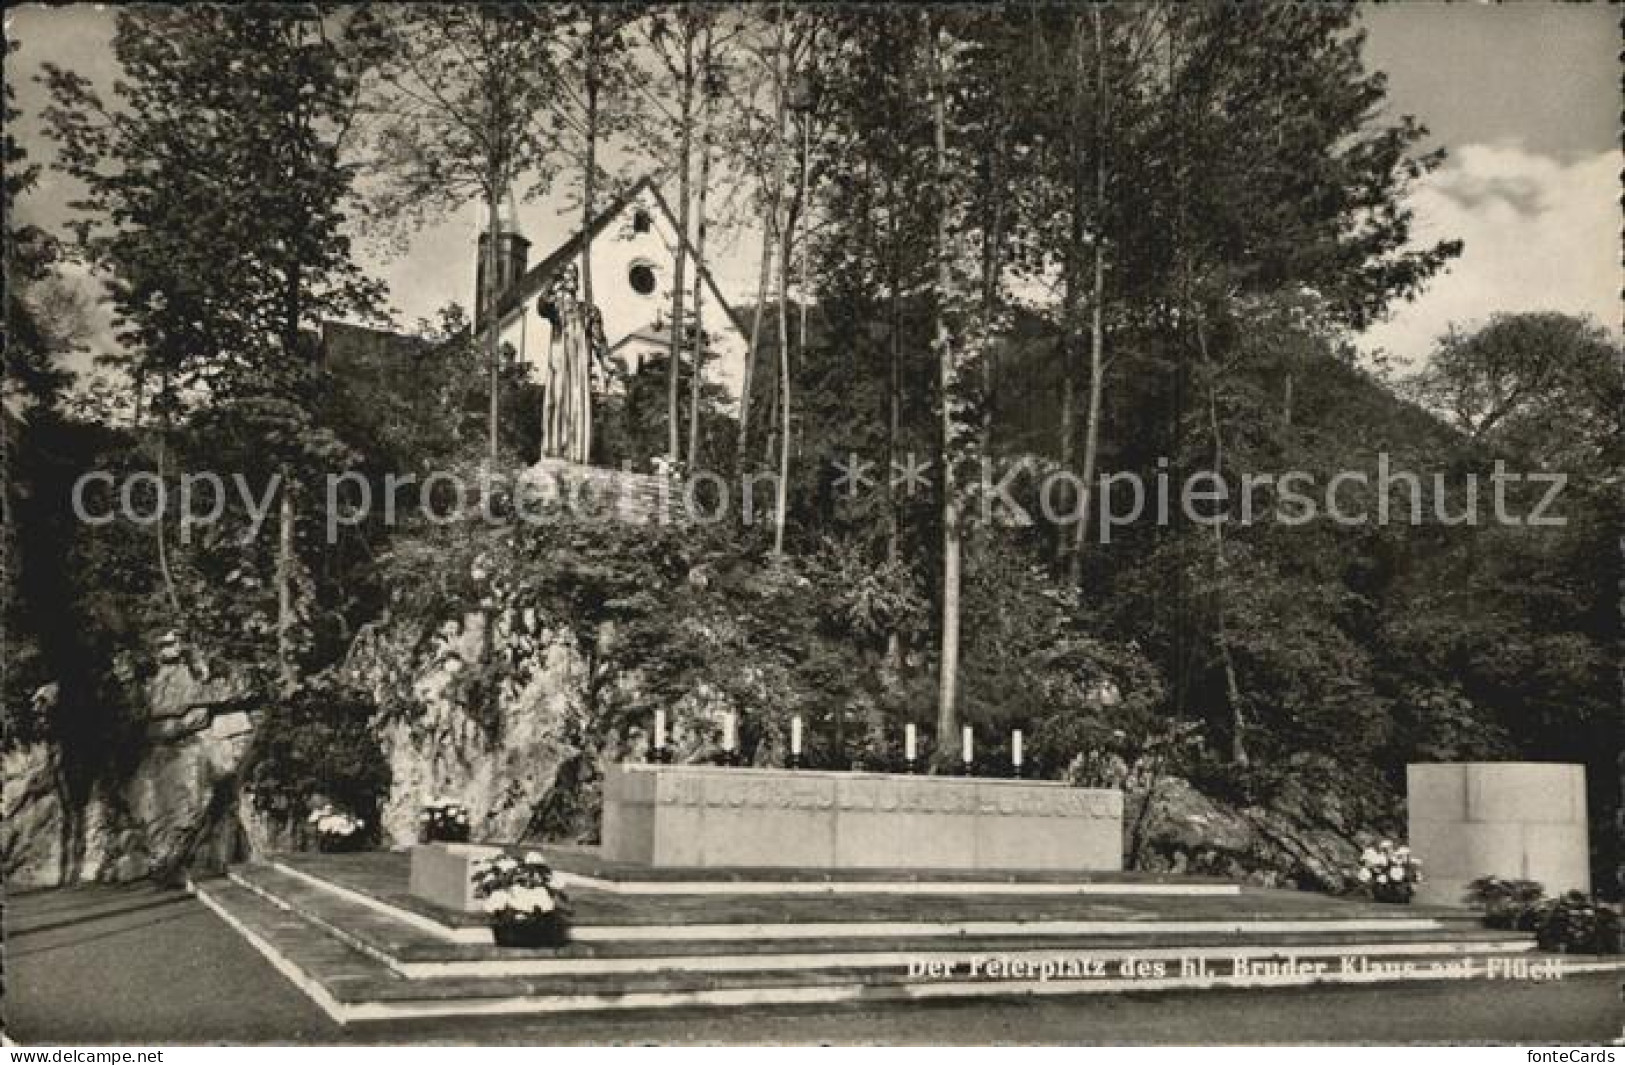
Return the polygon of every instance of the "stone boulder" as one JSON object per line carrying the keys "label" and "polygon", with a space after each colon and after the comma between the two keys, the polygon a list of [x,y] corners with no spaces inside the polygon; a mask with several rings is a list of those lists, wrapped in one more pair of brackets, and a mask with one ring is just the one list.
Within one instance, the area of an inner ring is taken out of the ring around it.
{"label": "stone boulder", "polygon": [[5,752],[4,824],[0,828],[0,847],[7,882],[15,886],[52,886],[83,881],[124,881],[198,865],[219,866],[248,854],[249,840],[267,836],[251,808],[237,795],[237,776],[252,739],[254,718],[244,702],[249,690],[239,676],[207,674],[167,643],[157,671],[147,686],[147,749],[125,779],[92,782],[83,798],[70,799],[63,778],[60,751],[45,742]]}
{"label": "stone boulder", "polygon": [[[443,623],[429,636],[407,624],[376,626],[359,635],[345,668],[349,681],[370,692],[382,708],[376,732],[391,769],[392,788],[380,814],[386,839],[398,846],[416,841],[422,804],[438,796],[463,803],[470,809],[473,838],[496,841],[518,840],[528,829],[538,806],[551,793],[561,765],[581,752],[573,740],[586,713],[589,660],[568,626],[546,623],[531,610],[475,610]],[[404,684],[408,699],[391,698]]]}
{"label": "stone boulder", "polygon": [[1126,798],[1125,820],[1126,846],[1140,840],[1139,868],[1149,871],[1218,876],[1266,886],[1290,887],[1339,893],[1350,889],[1358,862],[1360,831],[1345,819],[1334,797],[1322,797],[1317,801],[1289,789],[1269,805],[1229,805],[1202,793],[1181,777],[1163,778],[1154,789],[1149,810],[1145,790],[1130,791]]}
{"label": "stone boulder", "polygon": [[15,889],[54,886],[60,882],[64,859],[65,812],[58,750],[50,744],[36,743],[6,751],[0,761],[3,772],[3,800],[0,804],[0,870],[8,887]]}

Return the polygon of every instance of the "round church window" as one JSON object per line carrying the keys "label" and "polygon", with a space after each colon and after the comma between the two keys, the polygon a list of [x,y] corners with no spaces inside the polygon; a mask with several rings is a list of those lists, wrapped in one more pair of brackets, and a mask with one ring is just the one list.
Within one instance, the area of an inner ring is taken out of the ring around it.
{"label": "round church window", "polygon": [[657,277],[654,269],[650,264],[640,262],[631,266],[628,273],[628,281],[633,290],[640,295],[649,296],[655,292],[657,285]]}

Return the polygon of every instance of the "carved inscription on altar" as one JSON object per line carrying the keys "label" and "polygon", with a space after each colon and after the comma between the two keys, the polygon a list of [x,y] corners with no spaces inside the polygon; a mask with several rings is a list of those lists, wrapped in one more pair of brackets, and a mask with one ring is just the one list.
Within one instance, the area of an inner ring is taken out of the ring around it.
{"label": "carved inscription on altar", "polygon": [[1122,814],[1119,792],[1032,784],[982,782],[949,778],[944,779],[787,774],[760,777],[737,772],[697,773],[661,777],[657,802],[664,805],[753,809],[1054,817],[1116,818]]}

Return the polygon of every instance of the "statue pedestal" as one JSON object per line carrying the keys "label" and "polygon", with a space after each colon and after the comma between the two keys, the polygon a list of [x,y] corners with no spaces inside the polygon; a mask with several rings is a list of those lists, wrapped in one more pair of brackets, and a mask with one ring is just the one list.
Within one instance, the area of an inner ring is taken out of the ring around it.
{"label": "statue pedestal", "polygon": [[449,911],[460,912],[478,912],[483,908],[473,894],[472,867],[475,862],[502,853],[499,847],[460,843],[431,843],[412,846],[409,885],[410,893]]}
{"label": "statue pedestal", "polygon": [[1539,881],[1552,896],[1573,889],[1590,891],[1585,772],[1582,765],[1551,763],[1438,763],[1407,766],[1408,843],[1422,861],[1425,880],[1414,897],[1421,903],[1463,906],[1467,884],[1483,875]]}
{"label": "statue pedestal", "polygon": [[1119,871],[1122,867],[1122,794],[1114,789],[1079,789],[1058,783],[995,779],[669,765],[625,764],[609,768],[604,781],[603,855],[609,859],[657,867],[691,867],[871,869]]}

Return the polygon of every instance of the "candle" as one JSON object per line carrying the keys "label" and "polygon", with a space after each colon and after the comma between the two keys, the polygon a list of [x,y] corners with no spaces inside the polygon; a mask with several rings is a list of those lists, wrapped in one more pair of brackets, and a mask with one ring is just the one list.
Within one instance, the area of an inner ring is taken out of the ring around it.
{"label": "candle", "polygon": [[663,749],[666,745],[666,718],[664,709],[657,709],[655,713],[654,732],[654,746],[657,751]]}
{"label": "candle", "polygon": [[797,715],[792,717],[791,728],[791,754],[799,756],[802,752],[802,719]]}
{"label": "candle", "polygon": [[724,726],[724,749],[732,753],[737,747],[737,717],[735,712],[730,710],[726,716]]}
{"label": "candle", "polygon": [[908,723],[905,727],[905,759],[911,762],[916,759],[917,751],[917,735],[915,723]]}
{"label": "candle", "polygon": [[962,759],[964,763],[969,764],[973,761],[973,735],[971,726],[967,725],[962,728]]}
{"label": "candle", "polygon": [[1019,768],[1022,764],[1023,757],[1023,749],[1022,745],[1023,741],[1022,731],[1018,729],[1013,731],[1012,740],[1012,761],[1014,766]]}

